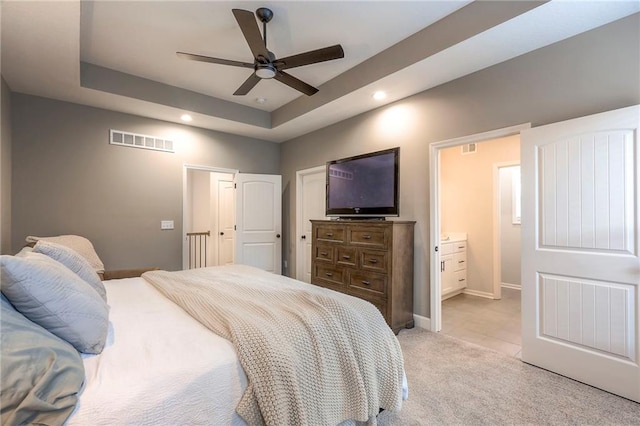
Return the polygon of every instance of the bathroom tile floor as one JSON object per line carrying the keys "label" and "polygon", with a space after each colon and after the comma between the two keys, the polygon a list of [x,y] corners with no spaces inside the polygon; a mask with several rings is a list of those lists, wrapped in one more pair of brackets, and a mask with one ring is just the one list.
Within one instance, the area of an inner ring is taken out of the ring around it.
{"label": "bathroom tile floor", "polygon": [[502,288],[502,300],[495,300],[464,294],[457,295],[442,302],[442,321],[443,325],[441,333],[483,346],[516,357],[520,357],[521,345],[521,291],[507,288]]}

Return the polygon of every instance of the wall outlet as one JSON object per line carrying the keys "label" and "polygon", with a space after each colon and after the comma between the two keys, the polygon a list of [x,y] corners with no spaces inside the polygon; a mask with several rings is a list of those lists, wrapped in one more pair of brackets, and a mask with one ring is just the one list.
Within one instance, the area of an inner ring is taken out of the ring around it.
{"label": "wall outlet", "polygon": [[174,229],[174,221],[172,220],[162,220],[161,223],[161,230],[170,230]]}

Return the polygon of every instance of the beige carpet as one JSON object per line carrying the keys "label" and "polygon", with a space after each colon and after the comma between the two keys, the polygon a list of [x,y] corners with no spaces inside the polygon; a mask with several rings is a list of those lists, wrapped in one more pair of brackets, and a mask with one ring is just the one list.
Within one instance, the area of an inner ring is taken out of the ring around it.
{"label": "beige carpet", "polygon": [[401,331],[398,337],[404,353],[406,373],[409,385],[409,397],[400,413],[382,413],[379,417],[379,425],[499,425],[640,425],[640,404],[625,399],[524,363],[519,360],[485,348],[450,337],[415,328]]}

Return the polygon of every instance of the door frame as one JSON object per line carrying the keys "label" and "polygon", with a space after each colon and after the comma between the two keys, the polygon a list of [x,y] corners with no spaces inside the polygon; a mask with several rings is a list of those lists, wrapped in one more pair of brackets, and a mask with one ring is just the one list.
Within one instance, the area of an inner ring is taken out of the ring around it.
{"label": "door frame", "polygon": [[500,180],[500,169],[509,167],[520,166],[520,160],[516,161],[510,161],[493,163],[493,252],[493,298],[497,300],[501,298],[502,278],[501,269],[502,263],[501,259],[502,251],[501,243],[502,231],[501,207],[502,199],[501,195],[502,191]]}
{"label": "door frame", "polygon": [[302,232],[304,228],[302,213],[303,203],[303,177],[308,175],[322,172],[326,173],[326,166],[322,165],[296,171],[296,230],[295,234],[296,238],[295,245],[295,251],[296,255],[295,266],[296,279],[301,280],[304,273],[303,268],[305,263],[300,261],[304,256],[304,244],[301,243]]}
{"label": "door frame", "polygon": [[226,173],[236,175],[240,171],[236,169],[230,169],[203,165],[199,165],[184,163],[183,166],[183,177],[182,200],[182,222],[181,229],[182,251],[182,269],[188,269],[188,242],[185,233],[187,219],[187,214],[190,208],[187,197],[188,189],[188,171],[193,170],[204,171],[212,173]]}
{"label": "door frame", "polygon": [[446,148],[485,141],[519,134],[523,130],[531,128],[531,122],[516,125],[485,132],[436,142],[430,144],[430,210],[430,236],[429,240],[430,250],[430,330],[438,333],[442,327],[440,271],[439,267],[440,255],[439,251],[441,230],[440,211],[440,150]]}

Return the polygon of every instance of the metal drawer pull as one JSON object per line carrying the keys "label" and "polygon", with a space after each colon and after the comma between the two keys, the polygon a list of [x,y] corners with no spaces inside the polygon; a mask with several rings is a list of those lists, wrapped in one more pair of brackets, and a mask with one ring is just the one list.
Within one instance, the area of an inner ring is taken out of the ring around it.
{"label": "metal drawer pull", "polygon": [[349,259],[352,257],[349,255],[343,255],[343,258],[348,260]]}
{"label": "metal drawer pull", "polygon": [[329,237],[333,237],[334,234],[332,233],[326,233],[326,236]]}
{"label": "metal drawer pull", "polygon": [[464,263],[465,261],[464,260],[460,260],[460,261],[457,262],[459,263]]}
{"label": "metal drawer pull", "polygon": [[321,252],[320,254],[323,256],[327,256],[329,254],[326,252]]}
{"label": "metal drawer pull", "polygon": [[371,239],[371,236],[369,235],[363,235],[363,239],[368,239],[366,240]]}
{"label": "metal drawer pull", "polygon": [[329,272],[326,272],[326,276],[330,277],[333,276],[333,273]]}
{"label": "metal drawer pull", "polygon": [[465,248],[465,246],[458,246],[459,249],[461,249]]}
{"label": "metal drawer pull", "polygon": [[378,260],[376,259],[372,259],[370,260],[369,261],[369,262],[374,264],[378,263]]}
{"label": "metal drawer pull", "polygon": [[362,280],[362,284],[366,285],[370,285],[370,282],[365,280]]}
{"label": "metal drawer pull", "polygon": [[457,281],[461,282],[466,280],[465,279],[460,279]]}

